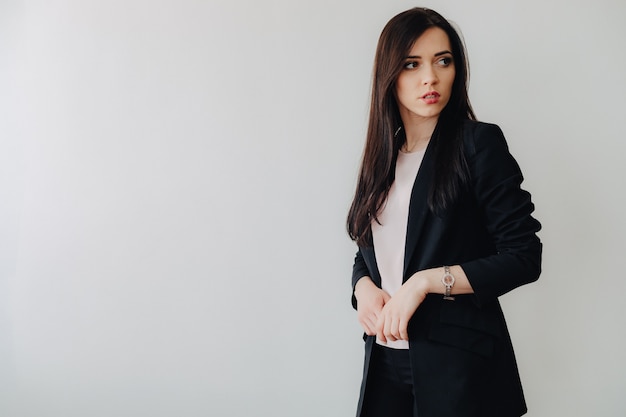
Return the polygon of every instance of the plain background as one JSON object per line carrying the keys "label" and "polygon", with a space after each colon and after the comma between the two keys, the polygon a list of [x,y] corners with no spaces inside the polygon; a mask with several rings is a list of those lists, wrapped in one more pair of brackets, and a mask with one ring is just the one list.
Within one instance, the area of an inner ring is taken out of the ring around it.
{"label": "plain background", "polygon": [[349,416],[354,414],[362,366],[361,331],[349,303],[351,265],[355,248],[343,229],[353,190],[365,131],[373,53],[382,26],[395,14],[416,5],[430,6],[461,26],[469,51],[472,74],[470,94],[479,119],[500,124],[523,171],[543,225],[544,271],[540,281],[502,297],[520,367],[531,416],[626,416],[626,348],[624,256],[626,189],[624,110],[626,53],[626,4],[622,0],[574,1],[410,1],[105,0],[0,1],[0,414],[4,417]]}

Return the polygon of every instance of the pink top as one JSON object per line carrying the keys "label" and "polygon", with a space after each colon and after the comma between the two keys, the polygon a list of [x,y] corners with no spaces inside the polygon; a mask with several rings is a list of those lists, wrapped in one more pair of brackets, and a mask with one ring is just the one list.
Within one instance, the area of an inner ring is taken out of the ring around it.
{"label": "pink top", "polygon": [[[403,273],[406,237],[410,198],[414,183],[426,149],[410,153],[399,152],[397,158],[394,182],[391,187],[385,204],[378,216],[380,223],[372,222],[372,233],[376,259],[382,282],[382,289],[392,296],[401,286],[403,282]],[[377,339],[378,344],[397,349],[409,349],[408,341],[389,341],[385,344]]]}

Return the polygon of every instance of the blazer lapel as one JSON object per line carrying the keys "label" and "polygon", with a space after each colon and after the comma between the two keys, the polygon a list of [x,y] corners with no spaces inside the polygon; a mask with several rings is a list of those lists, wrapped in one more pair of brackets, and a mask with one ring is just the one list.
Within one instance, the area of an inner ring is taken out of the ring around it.
{"label": "blazer lapel", "polygon": [[432,182],[434,173],[434,160],[432,146],[432,140],[428,146],[418,172],[412,191],[410,200],[406,239],[403,272],[403,282],[408,278],[406,275],[409,262],[415,251],[422,232],[423,226],[429,212],[428,201],[428,196]]}

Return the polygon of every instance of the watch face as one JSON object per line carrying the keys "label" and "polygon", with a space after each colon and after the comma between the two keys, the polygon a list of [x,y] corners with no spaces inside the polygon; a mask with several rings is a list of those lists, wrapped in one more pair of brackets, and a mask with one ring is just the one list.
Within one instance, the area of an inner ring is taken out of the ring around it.
{"label": "watch face", "polygon": [[453,285],[455,280],[453,276],[450,274],[446,274],[442,277],[442,281],[444,285],[449,286]]}

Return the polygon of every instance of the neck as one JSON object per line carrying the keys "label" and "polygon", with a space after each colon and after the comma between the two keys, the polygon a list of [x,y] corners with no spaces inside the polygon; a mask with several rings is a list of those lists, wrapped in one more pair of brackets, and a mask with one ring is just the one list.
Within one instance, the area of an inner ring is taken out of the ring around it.
{"label": "neck", "polygon": [[402,148],[403,152],[413,152],[423,150],[428,144],[436,126],[437,122],[437,118],[418,120],[403,121],[406,139],[406,141]]}

